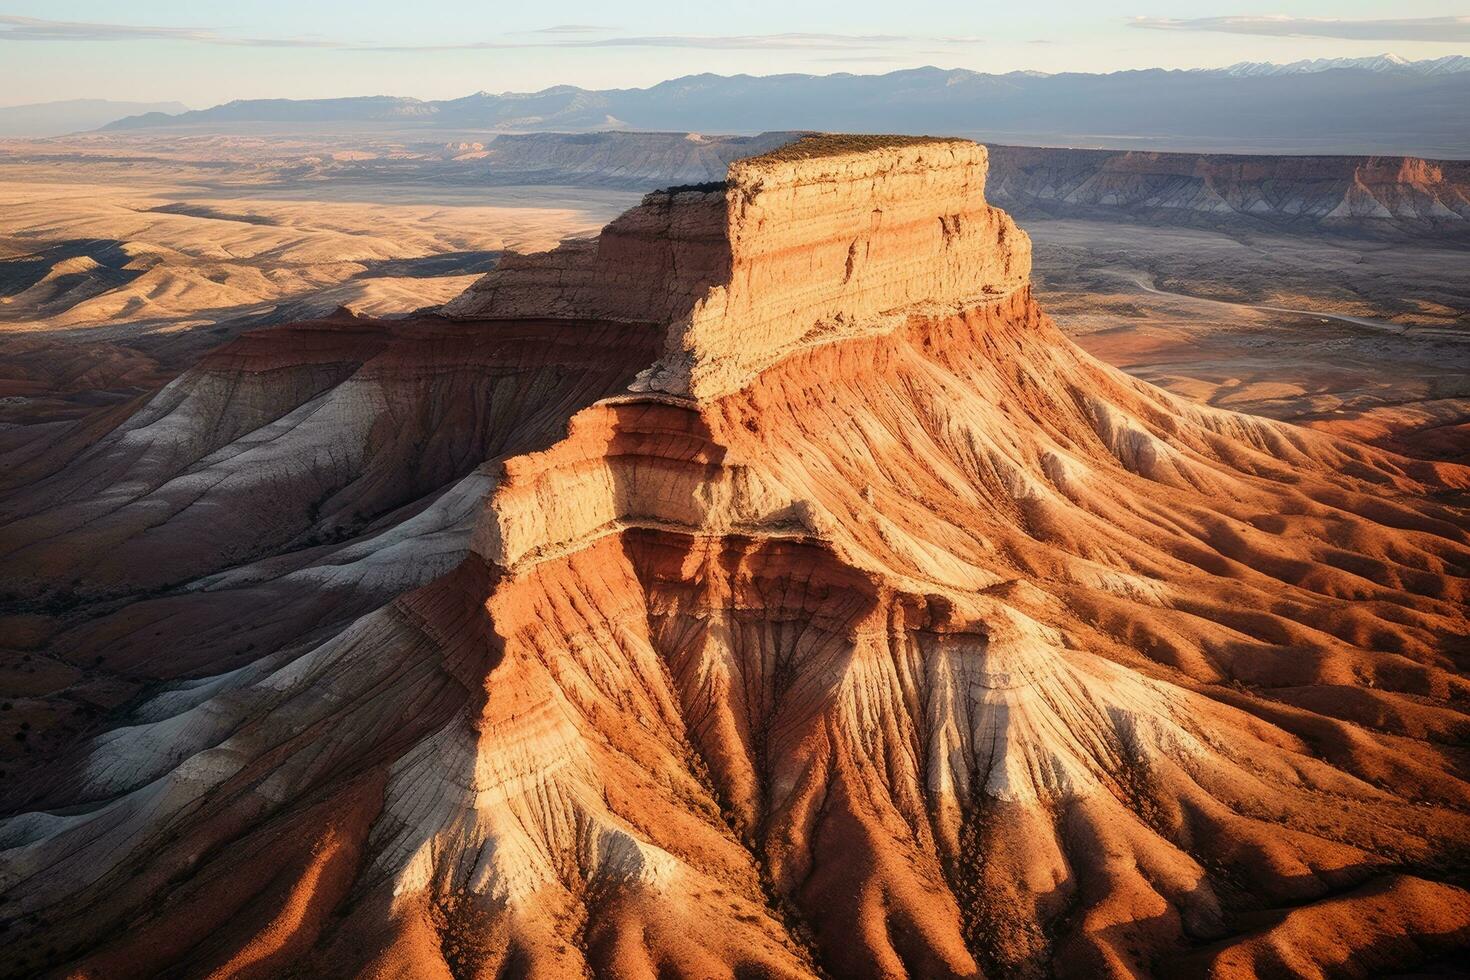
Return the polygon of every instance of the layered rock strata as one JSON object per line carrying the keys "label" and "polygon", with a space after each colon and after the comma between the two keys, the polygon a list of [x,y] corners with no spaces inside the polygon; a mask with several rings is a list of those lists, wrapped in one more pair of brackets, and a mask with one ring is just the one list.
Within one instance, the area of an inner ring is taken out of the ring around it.
{"label": "layered rock strata", "polygon": [[[1470,588],[1470,470],[1420,462],[1262,419],[1190,405],[1096,362],[1067,341],[1036,306],[1025,283],[1025,238],[982,199],[983,150],[957,142],[823,139],[735,167],[728,190],[655,196],[598,243],[508,266],[457,305],[492,318],[451,324],[319,324],[257,334],[186,377],[9,504],[27,538],[3,557],[11,583],[71,583],[78,606],[30,626],[38,656],[99,669],[133,688],[113,714],[7,788],[0,884],[12,975],[388,976],[1274,976],[1401,971],[1470,942],[1470,781],[1462,656]],[[242,552],[192,546],[206,516],[229,514],[222,489],[267,459],[309,461],[322,451],[319,424],[335,429],[345,462],[302,483],[321,503],[298,514],[296,484],[279,483],[277,518],[232,524]],[[127,592],[117,553],[181,562],[175,585]],[[367,520],[324,542],[303,536],[357,506]],[[359,351],[322,353],[344,329],[362,333]],[[611,255],[668,274],[628,280]],[[690,257],[659,239],[692,228]]]}
{"label": "layered rock strata", "polygon": [[1030,242],[1006,214],[984,203],[986,150],[970,141],[829,136],[805,138],[781,149],[733,164],[724,187],[656,193],[609,226],[602,236],[502,265],[445,308],[446,315],[468,318],[550,317],[654,321],[668,328],[665,356],[644,381],[648,390],[705,397],[736,390],[762,369],[801,346],[889,328],[909,314],[955,312],[1023,285],[1030,271]]}
{"label": "layered rock strata", "polygon": [[991,146],[993,199],[1020,215],[1117,219],[1192,224],[1205,227],[1250,227],[1308,232],[1407,238],[1470,238],[1470,163],[1452,160],[1428,160],[1411,157],[1265,156]]}

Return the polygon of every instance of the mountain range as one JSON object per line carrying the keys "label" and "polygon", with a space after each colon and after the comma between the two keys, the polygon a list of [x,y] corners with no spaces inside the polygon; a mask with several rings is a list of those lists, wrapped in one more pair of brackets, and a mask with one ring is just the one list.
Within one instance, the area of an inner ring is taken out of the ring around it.
{"label": "mountain range", "polygon": [[1302,63],[1273,70],[1244,64],[1213,71],[1144,70],[1099,74],[981,73],[963,69],[918,68],[879,75],[693,75],[641,89],[590,90],[563,85],[532,93],[478,93],[442,102],[386,96],[315,100],[240,100],[207,109],[175,114],[149,113],[118,120],[108,130],[253,128],[297,125],[507,132],[626,129],[751,133],[772,130],[834,130],[962,135],[998,142],[1268,152],[1399,153],[1441,157],[1470,156],[1470,71],[1455,69],[1466,59],[1411,63],[1385,57],[1341,65]]}
{"label": "mountain range", "polygon": [[1373,56],[1353,58],[1326,58],[1306,59],[1284,64],[1243,61],[1221,69],[1201,69],[1203,73],[1228,75],[1233,77],[1305,74],[1337,69],[1353,69],[1395,74],[1425,76],[1446,75],[1470,71],[1470,56],[1450,55],[1435,59],[1410,61],[1392,53]]}

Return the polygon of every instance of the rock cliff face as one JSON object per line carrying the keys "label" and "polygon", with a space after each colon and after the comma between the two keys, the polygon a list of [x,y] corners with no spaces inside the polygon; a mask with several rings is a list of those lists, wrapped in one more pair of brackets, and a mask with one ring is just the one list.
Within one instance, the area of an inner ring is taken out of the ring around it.
{"label": "rock cliff face", "polygon": [[458,320],[552,318],[570,320],[668,323],[687,316],[709,288],[729,278],[732,254],[726,231],[726,204],[723,186],[700,186],[649,193],[641,204],[611,222],[597,238],[567,240],[551,252],[506,256],[493,271],[442,308],[445,315]]}
{"label": "rock cliff face", "polygon": [[961,142],[817,139],[733,167],[727,188],[654,195],[591,242],[505,265],[454,305],[461,322],[330,319],[239,340],[6,500],[4,573],[33,657],[110,685],[115,710],[5,783],[0,882],[10,974],[431,977],[1363,975],[1406,968],[1470,942],[1470,782],[1462,657],[1470,589],[1469,470],[1414,461],[1278,423],[1190,405],[1096,362],[1066,340],[1031,300],[1025,236],[983,200],[984,150]]}
{"label": "rock cliff face", "polygon": [[1470,238],[1470,163],[1399,157],[1307,156],[1253,156],[991,146],[993,199],[1018,213],[1070,217],[1117,217],[1212,226],[1238,224],[1363,235]]}
{"label": "rock cliff face", "polygon": [[968,141],[905,138],[826,136],[805,138],[785,147],[732,165],[725,186],[654,194],[608,227],[602,236],[502,265],[444,310],[451,317],[484,319],[546,317],[648,321],[668,325],[667,354],[642,383],[646,389],[700,397],[736,390],[762,369],[801,347],[876,330],[885,332],[914,312],[957,312],[1023,285],[1030,271],[1030,242],[1005,213],[984,204],[986,150]]}

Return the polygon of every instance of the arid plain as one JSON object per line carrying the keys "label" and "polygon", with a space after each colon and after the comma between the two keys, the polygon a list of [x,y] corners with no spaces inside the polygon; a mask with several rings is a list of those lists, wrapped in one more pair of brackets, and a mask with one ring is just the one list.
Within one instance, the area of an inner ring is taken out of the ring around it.
{"label": "arid plain", "polygon": [[[282,139],[209,138],[138,145],[136,140],[94,138],[0,145],[0,421],[72,417],[107,400],[127,398],[165,382],[196,357],[245,329],[328,313],[340,305],[366,315],[400,315],[450,299],[487,270],[503,250],[538,251],[572,234],[589,234],[637,199],[637,193],[589,187],[439,186],[425,181],[331,180],[333,157],[352,159],[364,153]],[[314,167],[329,175],[311,180]]]}

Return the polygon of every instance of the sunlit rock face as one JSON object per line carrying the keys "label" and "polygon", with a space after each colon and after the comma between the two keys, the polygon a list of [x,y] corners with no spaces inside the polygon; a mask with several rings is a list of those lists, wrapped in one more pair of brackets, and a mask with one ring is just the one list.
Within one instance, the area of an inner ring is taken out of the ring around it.
{"label": "sunlit rock face", "polygon": [[739,389],[759,371],[802,346],[889,328],[910,313],[956,312],[1024,284],[1030,271],[1030,242],[1007,216],[984,202],[986,150],[969,141],[827,136],[807,138],[762,156],[733,163],[725,186],[655,192],[594,239],[569,243],[554,251],[507,262],[445,308],[451,316],[475,318],[559,317],[654,322],[668,326],[667,354],[643,382],[644,389],[706,397]]}
{"label": "sunlit rock face", "polygon": [[1098,363],[1064,339],[1031,298],[1027,237],[984,200],[985,150],[964,141],[819,136],[732,166],[726,185],[656,193],[592,240],[506,262],[434,319],[387,324],[344,317],[249,335],[191,372],[7,501],[5,577],[29,590],[66,582],[77,605],[30,626],[47,652],[129,686],[123,705],[40,767],[8,782],[0,870],[11,974],[275,976],[1279,976],[1407,970],[1470,939],[1464,671],[1470,567],[1465,468],[1422,463],[1269,421],[1188,404]]}

